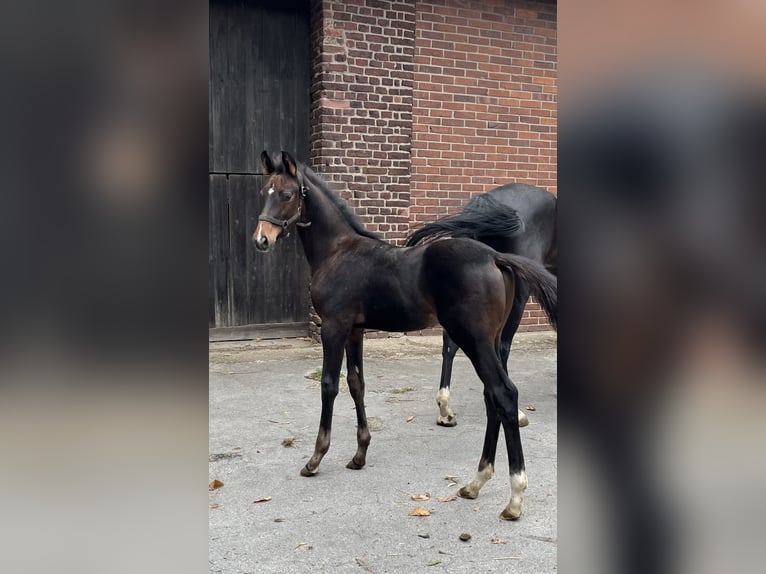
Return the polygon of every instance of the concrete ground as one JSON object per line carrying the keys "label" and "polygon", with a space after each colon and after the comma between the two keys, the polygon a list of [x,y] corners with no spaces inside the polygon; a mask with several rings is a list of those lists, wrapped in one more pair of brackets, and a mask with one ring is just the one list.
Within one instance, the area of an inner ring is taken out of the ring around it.
{"label": "concrete ground", "polygon": [[[495,475],[476,500],[437,501],[455,496],[458,489],[475,475],[483,440],[485,418],[481,384],[465,356],[459,353],[453,369],[452,404],[458,419],[456,428],[437,427],[435,398],[441,363],[441,337],[405,337],[365,341],[366,406],[372,434],[366,467],[358,472],[344,468],[356,449],[354,409],[344,378],[335,405],[332,445],[314,478],[298,476],[312,452],[320,414],[319,382],[305,377],[321,368],[321,347],[304,340],[265,342],[249,345],[211,344],[209,358],[209,477],[225,484],[210,493],[209,556],[211,574],[331,572],[408,573],[518,572],[540,574],[556,571],[557,539],[556,514],[556,338],[552,333],[518,334],[508,366],[513,380],[519,387],[521,409],[530,404],[529,425],[521,430],[529,483],[522,518],[512,523],[497,518],[509,499],[510,489],[505,443],[501,433]],[[431,511],[430,517],[412,517],[408,514],[418,506]],[[410,496],[430,493],[429,501],[413,501]],[[472,535],[468,542],[458,539],[463,532]]]}

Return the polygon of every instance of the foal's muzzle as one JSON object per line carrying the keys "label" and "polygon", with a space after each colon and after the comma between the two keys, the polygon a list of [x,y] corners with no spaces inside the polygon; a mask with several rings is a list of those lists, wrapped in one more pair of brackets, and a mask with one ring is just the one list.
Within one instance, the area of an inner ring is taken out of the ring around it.
{"label": "foal's muzzle", "polygon": [[270,245],[267,236],[261,236],[261,237],[253,239],[256,248],[260,251],[264,252],[268,251]]}
{"label": "foal's muzzle", "polygon": [[259,224],[253,236],[253,242],[256,249],[261,252],[268,252],[274,245],[282,234],[284,230],[284,228],[262,220],[259,220]]}

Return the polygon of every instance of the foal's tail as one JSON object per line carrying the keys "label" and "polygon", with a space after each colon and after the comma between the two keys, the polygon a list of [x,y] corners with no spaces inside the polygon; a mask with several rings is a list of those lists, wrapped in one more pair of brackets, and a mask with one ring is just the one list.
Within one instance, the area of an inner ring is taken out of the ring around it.
{"label": "foal's tail", "polygon": [[528,258],[512,254],[498,253],[496,257],[496,263],[500,268],[512,271],[517,279],[525,282],[530,288],[531,292],[536,298],[549,319],[552,326],[557,330],[557,278],[549,272],[540,264]]}
{"label": "foal's tail", "polygon": [[465,237],[476,238],[482,236],[505,236],[509,237],[523,232],[525,228],[524,223],[516,210],[501,202],[489,194],[485,193],[474,197],[466,204],[462,212],[446,217],[425,225],[408,236],[405,245],[414,246],[426,240],[432,240],[447,237]]}

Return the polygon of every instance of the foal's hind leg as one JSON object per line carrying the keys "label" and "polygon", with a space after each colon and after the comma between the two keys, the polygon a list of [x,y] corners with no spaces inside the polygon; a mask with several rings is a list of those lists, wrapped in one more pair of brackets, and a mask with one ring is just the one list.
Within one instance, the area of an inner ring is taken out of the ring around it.
{"label": "foal's hind leg", "polygon": [[356,454],[346,466],[350,469],[360,469],[366,464],[366,454],[371,438],[367,423],[366,412],[364,402],[365,385],[362,366],[363,360],[363,329],[354,329],[349,337],[346,346],[347,372],[347,380],[350,392],[354,401],[357,419],[357,440],[358,446]]}
{"label": "foal's hind leg", "polygon": [[339,390],[339,379],[342,362],[344,346],[349,331],[331,323],[325,322],[322,327],[321,335],[323,348],[323,365],[321,383],[321,391],[322,405],[319,431],[317,436],[314,453],[305,466],[301,469],[300,474],[307,477],[316,474],[318,466],[330,447],[331,428],[334,402]]}
{"label": "foal's hind leg", "polygon": [[489,479],[492,478],[500,427],[500,420],[491,402],[491,398],[485,388],[484,397],[487,420],[484,443],[477,474],[473,481],[459,489],[458,495],[464,498],[475,499],[478,495],[480,490]]}
{"label": "foal's hind leg", "polygon": [[[501,334],[500,347],[499,353],[501,362],[507,375],[508,371],[507,365],[512,344],[513,339],[518,329],[530,294],[529,288],[525,282],[520,281],[516,281],[513,305],[510,314]],[[529,421],[524,411],[518,410],[519,427],[524,427],[528,425]]]}
{"label": "foal's hind leg", "polygon": [[[518,519],[521,514],[527,483],[518,419],[518,391],[506,374],[497,355],[496,350],[488,341],[467,339],[461,346],[472,362],[485,388],[486,402],[493,409],[504,430],[508,455],[511,484],[511,499],[500,515],[501,519],[510,520]],[[492,467],[487,464],[491,461],[486,458],[496,448],[498,432],[494,430],[496,424],[488,414],[487,432],[485,436],[485,444],[479,466],[479,474],[474,481],[462,489],[461,496],[474,494],[478,495],[478,491],[492,474]]]}
{"label": "foal's hind leg", "polygon": [[446,330],[443,331],[443,349],[442,353],[443,357],[440,386],[437,396],[437,403],[440,413],[437,419],[437,424],[442,426],[451,427],[457,424],[456,418],[450,406],[449,395],[450,397],[450,383],[453,363],[455,355],[458,349],[458,345],[451,339]]}

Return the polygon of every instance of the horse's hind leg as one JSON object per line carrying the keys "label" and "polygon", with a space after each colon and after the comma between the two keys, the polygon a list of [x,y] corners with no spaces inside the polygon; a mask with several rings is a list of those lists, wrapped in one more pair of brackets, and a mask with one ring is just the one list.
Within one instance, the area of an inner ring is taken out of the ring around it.
{"label": "horse's hind leg", "polygon": [[346,344],[347,373],[347,380],[350,392],[354,401],[357,419],[357,441],[358,445],[356,454],[346,466],[350,469],[360,469],[366,464],[366,454],[371,438],[367,423],[364,401],[365,384],[363,374],[363,343],[364,329],[354,329],[351,334]]}
{"label": "horse's hind leg", "polygon": [[322,327],[321,335],[323,348],[323,364],[321,382],[321,393],[322,405],[319,431],[317,436],[314,453],[305,466],[301,469],[300,474],[307,477],[316,474],[318,466],[330,447],[331,429],[334,402],[339,390],[339,379],[345,342],[349,331],[331,323],[325,322]]}
{"label": "horse's hind leg", "polygon": [[458,495],[464,498],[475,499],[478,495],[480,490],[489,479],[492,478],[500,427],[500,420],[491,401],[492,400],[485,388],[484,398],[486,410],[487,420],[484,443],[477,474],[473,481],[459,489]]}
{"label": "horse's hind leg", "polygon": [[[487,341],[475,341],[467,337],[464,343],[459,343],[470,359],[485,387],[486,403],[493,409],[504,430],[508,455],[511,484],[511,499],[500,515],[501,519],[510,520],[518,519],[521,514],[527,483],[518,419],[518,391],[506,374],[500,362],[494,346]],[[491,474],[491,466],[487,466],[485,456],[492,453],[491,449],[496,447],[498,432],[490,433],[495,423],[488,414],[488,421],[484,449],[479,467],[479,476],[462,490],[464,494],[472,494],[475,486],[481,487]],[[482,470],[487,478],[482,479]]]}
{"label": "horse's hind leg", "polygon": [[451,427],[457,424],[456,418],[451,408],[449,399],[450,395],[450,383],[453,363],[455,355],[458,349],[458,345],[451,339],[446,330],[444,330],[443,337],[443,349],[442,353],[443,357],[440,386],[437,396],[437,404],[439,408],[439,415],[437,419],[437,424],[443,426]]}
{"label": "horse's hind leg", "polygon": [[[499,353],[501,362],[506,374],[508,373],[507,365],[512,344],[513,339],[519,327],[530,293],[529,287],[524,282],[516,280],[513,304],[510,314],[503,329],[501,336]],[[519,427],[524,427],[530,424],[526,415],[523,411],[518,410]]]}

